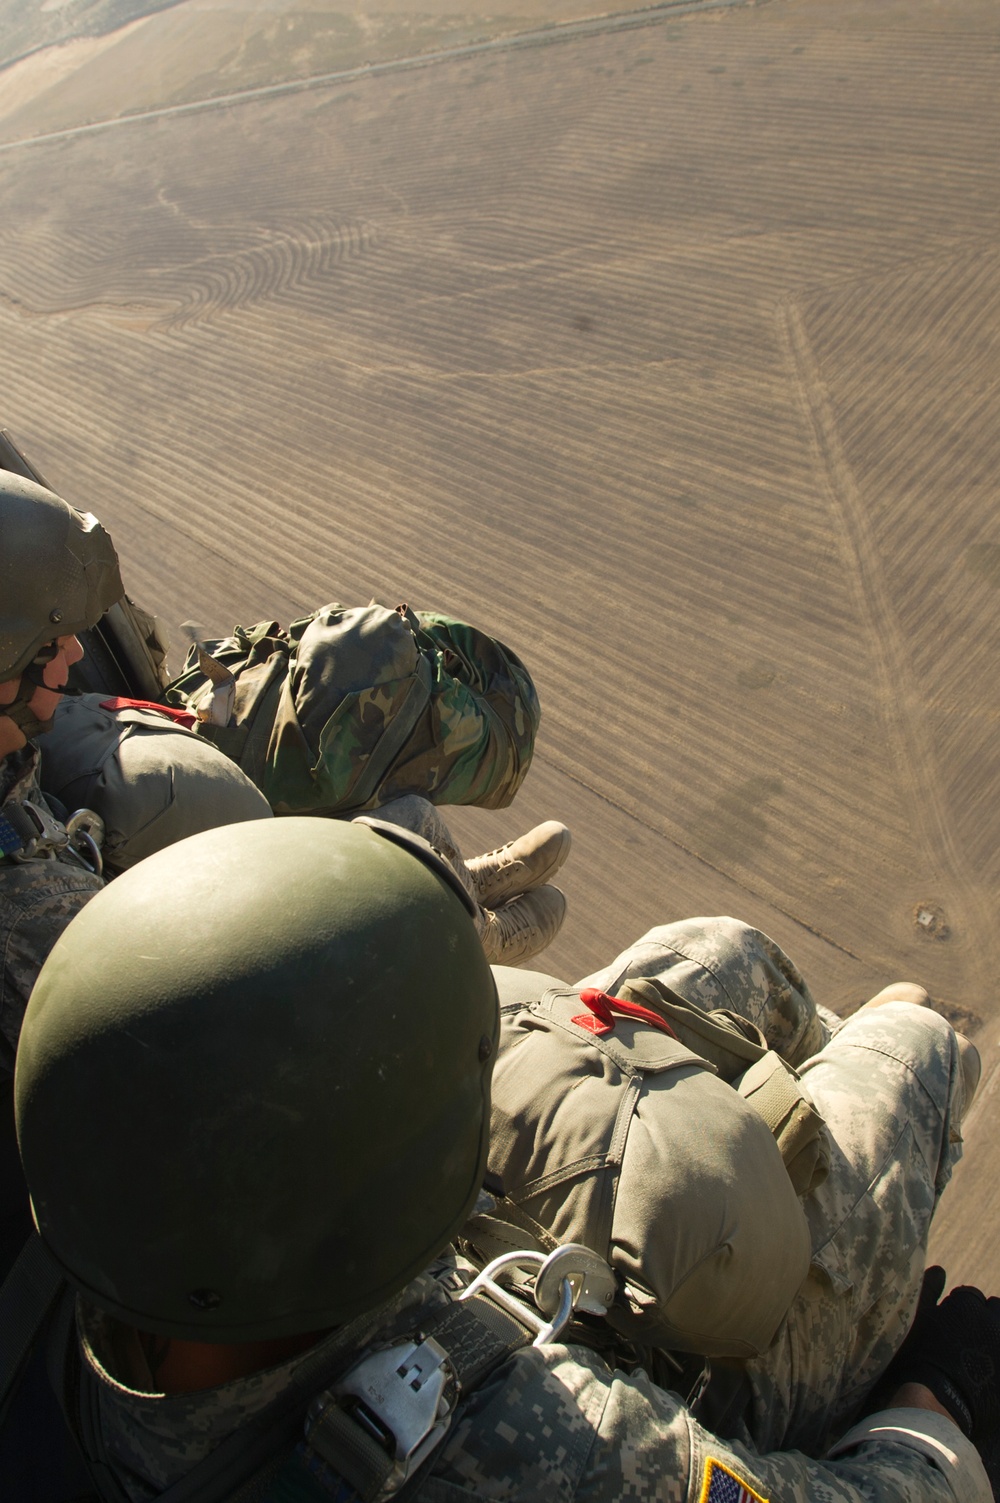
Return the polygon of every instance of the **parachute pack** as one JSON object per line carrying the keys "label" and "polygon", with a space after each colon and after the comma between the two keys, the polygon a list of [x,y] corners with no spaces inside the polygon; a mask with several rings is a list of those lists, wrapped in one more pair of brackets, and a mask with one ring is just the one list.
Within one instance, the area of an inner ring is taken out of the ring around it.
{"label": "parachute pack", "polygon": [[749,1359],[767,1348],[809,1268],[811,1236],[799,1198],[827,1174],[830,1150],[826,1129],[803,1084],[750,1023],[727,1012],[704,1013],[656,979],[633,979],[615,996],[569,989],[530,972],[498,970],[503,1040],[493,1080],[490,1165],[510,1199],[558,1240],[580,1241],[608,1259],[621,1285],[608,1324],[630,1341],[644,1347],[728,1359]]}

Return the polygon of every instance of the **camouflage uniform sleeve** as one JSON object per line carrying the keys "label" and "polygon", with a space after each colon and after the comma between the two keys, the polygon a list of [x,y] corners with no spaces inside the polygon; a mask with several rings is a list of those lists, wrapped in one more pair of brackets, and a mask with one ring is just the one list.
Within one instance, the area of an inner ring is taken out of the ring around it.
{"label": "camouflage uniform sleeve", "polygon": [[[981,1460],[974,1446],[948,1419],[936,1413],[917,1409],[892,1409],[875,1414],[856,1426],[830,1451],[833,1458],[845,1458],[840,1464],[864,1478],[874,1459],[889,1445],[906,1448],[941,1474],[950,1487],[941,1496],[963,1503],[992,1503],[993,1491]],[[900,1500],[914,1497],[905,1480],[898,1482]]]}
{"label": "camouflage uniform sleeve", "polygon": [[18,864],[6,861],[0,862],[0,948],[3,964],[0,973],[0,1077],[9,1077],[13,1073],[17,1044],[28,999],[35,980],[51,948],[76,913],[104,885],[100,878],[62,861],[39,860]]}
{"label": "camouflage uniform sleeve", "polygon": [[416,1491],[421,1503],[456,1503],[473,1497],[512,1503],[517,1499],[544,1498],[547,1503],[811,1503],[988,1503],[992,1496],[979,1457],[953,1424],[936,1415],[917,1410],[893,1411],[875,1417],[840,1443],[845,1454],[819,1461],[795,1452],[762,1455],[721,1441],[699,1426],[677,1398],[655,1387],[643,1373],[613,1375],[596,1355],[579,1348],[554,1347],[524,1350],[468,1399],[426,1482]]}
{"label": "camouflage uniform sleeve", "polygon": [[613,1375],[598,1356],[583,1349],[553,1346],[542,1349],[526,1348],[468,1398],[432,1469],[431,1477],[416,1493],[421,1503],[457,1503],[460,1498],[499,1500],[545,1499],[547,1503],[615,1503],[619,1500],[684,1503],[691,1497],[689,1419],[679,1402],[652,1387],[644,1378]]}

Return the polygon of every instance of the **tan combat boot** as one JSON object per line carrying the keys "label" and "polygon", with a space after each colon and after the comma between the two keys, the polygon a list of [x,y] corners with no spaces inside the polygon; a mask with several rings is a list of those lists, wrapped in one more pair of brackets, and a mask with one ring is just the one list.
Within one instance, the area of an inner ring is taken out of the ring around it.
{"label": "tan combat boot", "polygon": [[572,837],[566,826],[556,821],[546,821],[525,834],[493,851],[468,860],[466,865],[475,885],[477,899],[482,908],[493,910],[517,895],[536,889],[550,880],[562,865],[569,852]]}
{"label": "tan combat boot", "polygon": [[485,923],[481,936],[484,951],[490,964],[515,965],[530,959],[551,943],[563,923],[566,910],[566,899],[562,892],[553,886],[546,885],[515,897],[495,910],[483,909]]}

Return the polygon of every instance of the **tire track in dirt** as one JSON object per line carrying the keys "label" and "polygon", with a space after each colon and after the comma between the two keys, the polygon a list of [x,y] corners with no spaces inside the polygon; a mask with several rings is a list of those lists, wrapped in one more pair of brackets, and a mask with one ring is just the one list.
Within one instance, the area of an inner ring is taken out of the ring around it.
{"label": "tire track in dirt", "polygon": [[965,931],[963,957],[979,995],[987,996],[996,968],[993,962],[992,919],[954,834],[952,817],[903,635],[889,597],[874,532],[865,502],[843,448],[835,417],[798,307],[789,301],[779,307],[778,325],[824,473],[835,522],[850,556],[847,570],[861,619],[867,624],[880,706],[891,755],[899,772],[904,804],[908,807],[916,835],[932,870],[937,867]]}
{"label": "tire track in dirt", "polygon": [[159,321],[161,328],[178,328],[296,289],[327,275],[336,266],[365,256],[379,243],[376,228],[367,221],[331,222],[321,221],[290,225],[287,231],[247,250],[195,265],[186,272],[182,306]]}

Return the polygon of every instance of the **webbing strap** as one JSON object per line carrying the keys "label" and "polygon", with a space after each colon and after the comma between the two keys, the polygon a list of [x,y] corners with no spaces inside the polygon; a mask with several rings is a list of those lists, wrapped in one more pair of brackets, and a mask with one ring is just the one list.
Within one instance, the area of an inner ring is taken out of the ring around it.
{"label": "webbing strap", "polygon": [[63,1274],[35,1231],[28,1239],[0,1289],[0,1425],[2,1423],[36,1341],[64,1287]]}
{"label": "webbing strap", "polygon": [[427,1331],[448,1353],[456,1372],[462,1393],[473,1391],[490,1371],[515,1352],[531,1343],[535,1333],[488,1298],[475,1294],[466,1300],[453,1302],[437,1321],[428,1322]]}
{"label": "webbing strap", "polygon": [[[270,1497],[267,1485],[291,1447],[302,1434],[305,1413],[318,1388],[349,1365],[356,1351],[368,1343],[393,1307],[388,1302],[359,1318],[341,1331],[344,1348],[338,1357],[322,1350],[305,1359],[297,1369],[293,1386],[266,1409],[241,1426],[181,1478],[156,1497],[156,1503],[263,1503],[263,1496]],[[115,1472],[103,1452],[103,1439],[93,1421],[95,1412],[92,1406],[99,1380],[78,1358],[75,1363],[80,1383],[76,1420],[82,1423],[79,1437],[88,1465],[103,1498],[117,1498]]]}
{"label": "webbing strap", "polygon": [[[392,1459],[348,1410],[331,1403],[323,1412],[321,1422],[310,1429],[308,1446],[298,1446],[270,1487],[261,1503],[328,1503],[332,1496],[340,1503],[375,1503],[394,1469]],[[465,1300],[452,1302],[443,1312],[421,1324],[421,1334],[445,1349],[457,1377],[459,1396],[473,1392],[496,1367],[531,1341],[532,1333],[520,1322],[488,1298],[476,1294]],[[393,1497],[404,1500],[423,1470],[420,1464]]]}
{"label": "webbing strap", "polygon": [[752,1105],[776,1137],[783,1125],[803,1100],[803,1093],[796,1078],[783,1068],[776,1056],[760,1062],[757,1068],[747,1071],[740,1081],[739,1091]]}
{"label": "webbing strap", "polygon": [[474,1259],[487,1263],[500,1254],[523,1250],[527,1245],[550,1254],[561,1244],[520,1205],[506,1198],[497,1200],[495,1211],[475,1213],[464,1225],[459,1234],[460,1241],[473,1250]]}
{"label": "webbing strap", "polygon": [[430,700],[431,688],[431,671],[427,658],[420,656],[414,676],[394,717],[369,756],[364,768],[351,792],[351,808],[363,808],[374,795],[380,783],[415,728],[420,717]]}
{"label": "webbing strap", "polygon": [[[340,1479],[365,1503],[374,1503],[392,1474],[394,1461],[385,1448],[350,1414],[336,1404],[328,1404],[309,1434],[309,1447],[322,1457]],[[300,1450],[293,1465],[299,1471]]]}
{"label": "webbing strap", "polygon": [[770,1051],[737,1081],[737,1091],[763,1119],[774,1136],[790,1179],[797,1194],[803,1196],[816,1187],[828,1174],[830,1162],[830,1142],[824,1121],[794,1071],[774,1051]]}

